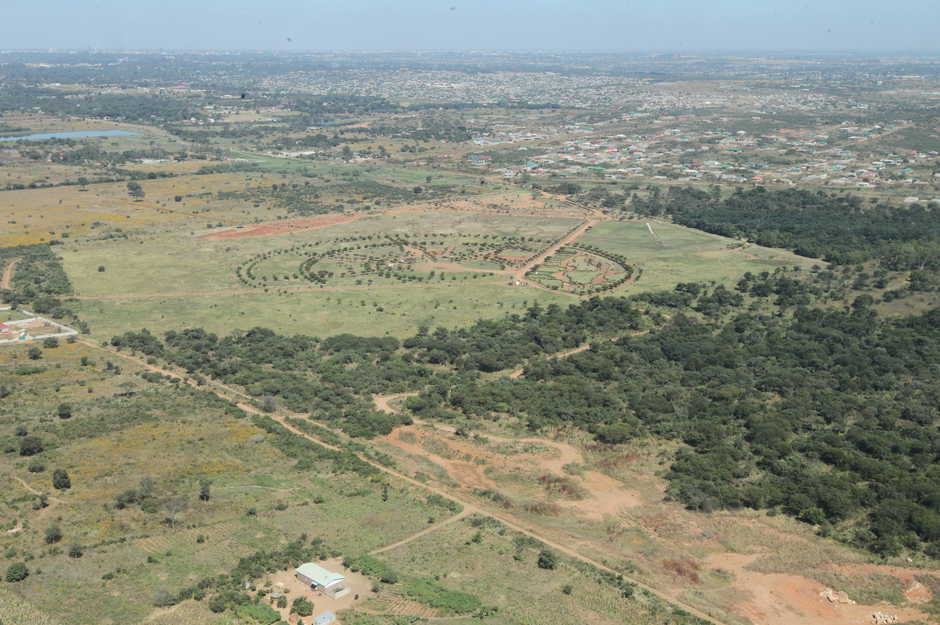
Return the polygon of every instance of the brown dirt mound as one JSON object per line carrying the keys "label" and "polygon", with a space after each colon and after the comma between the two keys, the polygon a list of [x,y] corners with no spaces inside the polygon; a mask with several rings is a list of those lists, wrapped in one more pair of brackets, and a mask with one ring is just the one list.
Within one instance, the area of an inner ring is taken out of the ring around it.
{"label": "brown dirt mound", "polygon": [[199,238],[214,240],[219,239],[228,239],[245,238],[278,235],[314,230],[336,225],[351,223],[365,216],[365,214],[346,215],[342,214],[332,214],[312,217],[261,223],[242,228],[233,229],[201,235]]}

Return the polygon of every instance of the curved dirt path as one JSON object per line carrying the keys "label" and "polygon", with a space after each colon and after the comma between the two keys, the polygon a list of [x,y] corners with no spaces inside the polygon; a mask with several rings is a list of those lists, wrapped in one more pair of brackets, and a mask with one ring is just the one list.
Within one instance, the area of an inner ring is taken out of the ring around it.
{"label": "curved dirt path", "polygon": [[[279,411],[267,413],[240,399],[249,397],[241,392],[221,384],[209,378],[206,385],[200,387],[188,376],[151,365],[140,359],[84,338],[82,344],[100,349],[135,362],[148,369],[187,383],[193,386],[213,393],[250,414],[270,417],[293,434],[307,439],[325,448],[354,454],[362,461],[382,472],[417,488],[460,503],[467,514],[477,514],[495,519],[510,529],[541,542],[552,549],[571,558],[613,575],[618,576],[668,603],[675,605],[713,625],[726,625],[722,621],[682,601],[678,596],[658,590],[646,583],[582,554],[568,545],[576,543],[576,538],[568,536],[571,542],[567,544],[549,538],[540,532],[538,528],[529,526],[512,515],[502,511],[498,512],[483,508],[475,502],[461,494],[421,482],[396,470],[379,463],[364,455],[346,450],[326,442],[296,427],[289,422],[290,416]],[[323,426],[342,437],[342,433],[327,426]]]}
{"label": "curved dirt path", "polygon": [[[483,434],[487,441],[501,443],[526,443],[550,446],[559,451],[559,457],[546,462],[544,466],[560,471],[565,464],[583,462],[583,456],[575,447],[569,444],[536,437],[518,438],[504,437],[487,434]],[[418,395],[417,391],[387,395],[373,395],[373,402],[376,409],[393,414],[401,414],[401,411],[393,407],[390,403],[399,399]],[[435,430],[451,434],[456,434],[456,427],[436,424],[420,419],[413,419],[414,425],[429,427]],[[590,345],[583,345],[568,352],[554,355],[559,357],[587,349]]]}
{"label": "curved dirt path", "polygon": [[[47,494],[47,506],[39,511],[40,516],[43,517],[47,515],[58,505],[64,503],[62,499]],[[30,493],[37,496],[45,494],[29,485],[27,482],[18,476],[13,476],[16,481],[26,490]],[[11,534],[15,532],[7,532]],[[17,531],[23,528],[20,527]]]}
{"label": "curved dirt path", "polygon": [[0,289],[8,290],[12,288],[12,283],[16,266],[20,260],[19,258],[14,258],[8,263],[4,269],[2,276],[0,276]]}
{"label": "curved dirt path", "polygon": [[377,410],[393,414],[400,414],[399,410],[391,406],[391,402],[401,399],[416,396],[420,393],[413,391],[409,392],[385,395],[373,395],[373,402]]}
{"label": "curved dirt path", "polygon": [[[590,343],[583,343],[577,347],[569,350],[548,355],[543,358],[545,360],[562,359],[587,350],[591,347]],[[519,379],[524,373],[525,367],[523,366],[517,368],[510,373],[508,377],[511,379]]]}

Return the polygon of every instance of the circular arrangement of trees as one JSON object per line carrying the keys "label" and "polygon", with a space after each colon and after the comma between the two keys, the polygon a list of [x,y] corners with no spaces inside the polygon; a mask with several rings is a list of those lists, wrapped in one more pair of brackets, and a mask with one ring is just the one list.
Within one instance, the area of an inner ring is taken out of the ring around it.
{"label": "circular arrangement of trees", "polygon": [[[482,234],[426,233],[422,234],[394,234],[353,236],[301,244],[286,248],[271,250],[255,255],[236,268],[236,274],[240,282],[249,287],[265,289],[303,283],[324,285],[341,281],[358,285],[371,284],[377,279],[392,280],[402,283],[445,280],[444,271],[417,271],[416,266],[426,263],[444,262],[450,264],[477,263],[499,270],[522,266],[553,241],[534,237],[516,237]],[[478,271],[466,276],[469,280],[493,274]]]}
{"label": "circular arrangement of trees", "polygon": [[526,274],[528,278],[550,289],[571,292],[580,295],[591,295],[614,289],[630,280],[635,269],[627,263],[626,257],[603,250],[594,246],[572,244],[558,250],[554,255],[546,258],[542,264],[534,267]]}

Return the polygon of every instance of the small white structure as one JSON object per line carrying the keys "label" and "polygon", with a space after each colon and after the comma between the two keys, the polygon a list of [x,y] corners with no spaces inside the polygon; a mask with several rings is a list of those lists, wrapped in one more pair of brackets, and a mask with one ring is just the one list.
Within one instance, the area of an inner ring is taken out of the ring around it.
{"label": "small white structure", "polygon": [[295,576],[303,583],[309,586],[314,590],[331,598],[338,598],[347,593],[345,585],[345,576],[341,574],[332,572],[316,564],[307,562],[303,564],[295,570]]}

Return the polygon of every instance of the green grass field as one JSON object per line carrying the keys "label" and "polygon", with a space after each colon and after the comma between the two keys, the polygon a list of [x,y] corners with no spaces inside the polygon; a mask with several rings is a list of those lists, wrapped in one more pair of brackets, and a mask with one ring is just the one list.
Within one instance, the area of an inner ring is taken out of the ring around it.
{"label": "green grass field", "polygon": [[324,337],[345,332],[369,336],[411,336],[420,325],[453,327],[469,325],[476,319],[521,312],[533,302],[566,304],[574,301],[572,297],[539,290],[508,287],[504,284],[483,284],[445,279],[430,285],[410,285],[383,289],[351,288],[295,293],[284,295],[257,293],[200,297],[161,297],[144,299],[92,300],[79,301],[71,304],[90,325],[93,337],[105,339],[128,330],[146,328],[154,332],[193,327],[200,327],[218,333],[261,326],[285,333],[302,333]]}
{"label": "green grass field", "polygon": [[[381,554],[380,558],[401,574],[405,581],[400,588],[389,586],[378,597],[363,604],[361,610],[395,613],[393,596],[408,591],[408,579],[428,579],[445,588],[475,595],[485,607],[496,608],[490,616],[458,618],[447,621],[461,625],[480,623],[507,625],[534,625],[546,623],[558,623],[563,625],[628,623],[642,625],[691,623],[660,601],[637,589],[628,598],[614,585],[603,582],[593,570],[560,556],[555,569],[540,568],[537,563],[541,545],[493,522],[471,518],[447,526],[398,548]],[[344,621],[358,625],[393,624],[392,617],[377,617],[360,613],[343,615]]]}
{"label": "green grass field", "polygon": [[[142,234],[127,238],[69,244],[58,248],[77,295],[92,296],[222,290],[242,287],[235,274],[236,267],[256,254],[314,241],[324,242],[347,236],[443,234],[487,234],[499,237],[535,237],[541,239],[557,239],[576,222],[568,219],[537,219],[503,216],[483,217],[474,215],[435,212],[390,214],[363,218],[355,222],[317,230],[285,235],[231,239],[210,239],[195,237],[186,226],[149,234]],[[290,269],[291,265],[285,263],[282,269]]]}
{"label": "green grass field", "polygon": [[772,271],[775,267],[799,265],[806,268],[820,262],[798,256],[787,251],[756,246],[738,247],[733,240],[668,223],[650,222],[656,237],[651,235],[645,222],[609,222],[596,225],[579,240],[580,244],[591,245],[625,256],[629,263],[642,270],[642,277],[614,292],[621,294],[670,289],[680,282],[707,282],[732,283],[745,272]]}

